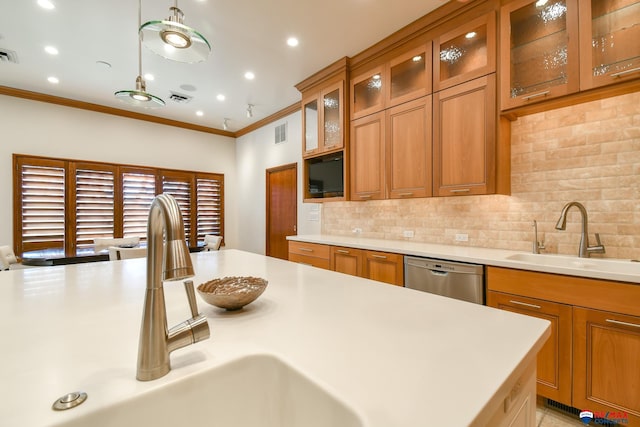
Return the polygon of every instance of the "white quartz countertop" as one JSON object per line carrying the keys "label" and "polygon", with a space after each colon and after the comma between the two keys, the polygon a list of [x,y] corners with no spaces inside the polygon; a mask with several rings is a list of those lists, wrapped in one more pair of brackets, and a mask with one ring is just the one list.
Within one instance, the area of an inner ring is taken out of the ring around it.
{"label": "white quartz countertop", "polygon": [[[379,251],[383,251],[408,255],[510,268],[543,272],[640,284],[640,263],[627,260],[620,260],[592,258],[580,258],[576,256],[574,261],[569,257],[549,255],[540,255],[541,262],[528,262],[510,258],[515,255],[530,254],[526,252],[455,245],[448,245],[392,240],[375,239],[352,236],[321,235],[304,235],[288,236],[287,240],[312,243],[316,243]],[[554,258],[564,262],[553,263]],[[565,262],[568,259],[572,261]]]}
{"label": "white quartz countertop", "polygon": [[[25,427],[54,425],[147,392],[197,372],[247,354],[263,352],[281,355],[294,367],[338,395],[361,415],[367,427],[398,427],[434,425],[443,422],[452,426],[482,425],[479,415],[502,404],[496,393],[526,363],[530,363],[548,335],[549,323],[543,320],[245,252],[228,250],[192,254],[196,275],[193,279],[196,285],[214,277],[249,275],[267,278],[270,285],[257,301],[234,313],[207,305],[198,295],[199,310],[207,316],[211,331],[210,339],[171,353],[172,371],[161,379],[143,383],[135,380],[138,340],[145,286],[145,259],[46,267],[0,272],[0,330],[4,341],[0,355],[0,425]],[[170,327],[190,317],[182,282],[166,282],[164,286]],[[50,408],[55,399],[78,389],[89,393],[86,402],[70,411],[56,412]]]}

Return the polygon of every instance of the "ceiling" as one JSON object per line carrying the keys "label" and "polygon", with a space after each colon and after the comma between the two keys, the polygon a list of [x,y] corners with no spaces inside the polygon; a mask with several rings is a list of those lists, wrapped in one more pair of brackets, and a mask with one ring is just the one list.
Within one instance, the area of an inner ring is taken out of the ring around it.
{"label": "ceiling", "polygon": [[[180,63],[162,58],[143,46],[141,53],[143,74],[152,73],[156,79],[147,82],[147,92],[164,99],[166,106],[159,109],[144,109],[130,106],[113,97],[117,90],[134,90],[138,69],[138,3],[134,0],[50,0],[56,7],[51,10],[42,9],[36,0],[0,0],[0,50],[14,51],[18,62],[0,62],[0,86],[41,93],[218,129],[223,129],[223,118],[228,118],[228,130],[234,133],[299,101],[300,95],[294,85],[344,56],[353,56],[399,29],[444,4],[446,0],[183,0],[178,5],[185,15],[184,23],[202,33],[213,47],[207,61],[194,64]],[[142,22],[167,19],[173,0],[141,0]],[[178,103],[169,99],[172,91],[192,98],[186,103]],[[285,43],[289,36],[298,37],[300,44],[293,48]],[[45,52],[45,46],[55,46],[59,53],[53,56]],[[256,78],[251,81],[244,78],[245,71],[252,71]],[[247,104],[254,104],[253,117],[247,117]],[[60,83],[52,84],[46,80],[50,76],[58,77]],[[223,102],[216,98],[218,93],[226,96]],[[109,63],[109,67],[97,61]]]}

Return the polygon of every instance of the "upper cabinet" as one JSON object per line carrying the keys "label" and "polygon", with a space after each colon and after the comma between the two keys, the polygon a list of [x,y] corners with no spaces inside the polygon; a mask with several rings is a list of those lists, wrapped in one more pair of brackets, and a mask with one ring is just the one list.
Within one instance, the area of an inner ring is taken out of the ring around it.
{"label": "upper cabinet", "polygon": [[582,90],[588,89],[640,77],[640,1],[634,0],[580,0],[580,57],[581,61],[580,76],[580,85]]}
{"label": "upper cabinet", "polygon": [[501,7],[501,41],[500,45],[501,61],[501,108],[504,110],[576,92],[579,88],[578,23],[578,0],[516,0]]}
{"label": "upper cabinet", "polygon": [[351,119],[357,119],[381,111],[385,109],[426,95],[431,93],[431,43],[429,43],[401,54],[384,64],[375,67],[352,78],[351,83]]}
{"label": "upper cabinet", "polygon": [[496,71],[496,30],[495,13],[492,12],[464,24],[434,39],[433,68],[433,91],[438,91]]}
{"label": "upper cabinet", "polygon": [[344,127],[344,80],[325,86],[321,91],[302,100],[303,144],[303,157],[310,157],[336,150],[342,149],[344,145],[343,131]]}

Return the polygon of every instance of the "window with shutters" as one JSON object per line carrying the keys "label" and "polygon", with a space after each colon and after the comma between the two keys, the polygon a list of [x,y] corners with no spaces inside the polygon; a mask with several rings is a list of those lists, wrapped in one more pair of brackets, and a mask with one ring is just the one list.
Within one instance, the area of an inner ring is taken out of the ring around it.
{"label": "window with shutters", "polygon": [[79,163],[74,165],[75,185],[75,193],[72,201],[75,205],[75,227],[72,231],[75,235],[76,251],[92,249],[95,238],[113,238],[115,233],[115,177],[117,173],[116,167],[101,165],[83,164]]}
{"label": "window with shutters", "polygon": [[38,159],[31,161],[23,161],[26,159],[14,159],[14,183],[20,190],[20,197],[16,199],[17,203],[14,214],[14,242],[20,242],[21,252],[46,249],[63,249],[66,235],[65,220],[65,195],[66,167],[65,162],[56,160]]}
{"label": "window with shutters", "polygon": [[175,197],[180,207],[185,227],[185,235],[188,245],[193,247],[203,243],[205,234],[224,235],[224,175],[209,173],[171,170],[93,162],[41,158],[14,154],[14,234],[15,250],[17,254],[38,250],[56,250],[70,256],[92,251],[94,238],[139,237],[143,243],[146,238],[148,213],[152,201],[157,194],[165,192]]}

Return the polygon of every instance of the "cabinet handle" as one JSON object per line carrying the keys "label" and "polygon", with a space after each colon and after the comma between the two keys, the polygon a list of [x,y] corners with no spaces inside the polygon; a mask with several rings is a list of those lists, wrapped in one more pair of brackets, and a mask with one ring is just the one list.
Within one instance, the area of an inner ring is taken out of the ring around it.
{"label": "cabinet handle", "polygon": [[342,250],[339,249],[335,251],[342,254],[347,254],[351,253],[347,250]]}
{"label": "cabinet handle", "polygon": [[513,304],[519,305],[531,308],[540,309],[541,309],[541,306],[533,304],[526,303],[514,300],[510,300],[509,302]]}
{"label": "cabinet handle", "polygon": [[372,254],[371,256],[374,258],[383,259],[387,259],[387,256],[381,255]]}
{"label": "cabinet handle", "polygon": [[313,249],[307,248],[299,248],[300,251],[309,252],[313,252]]}
{"label": "cabinet handle", "polygon": [[640,67],[636,67],[636,68],[631,69],[618,72],[610,75],[613,79],[614,78],[620,77],[624,75],[636,72],[640,72]]}
{"label": "cabinet handle", "polygon": [[532,99],[545,96],[549,94],[550,92],[549,90],[541,92],[524,97],[523,96],[523,100],[527,101]]}
{"label": "cabinet handle", "polygon": [[606,322],[615,324],[620,325],[633,327],[640,328],[640,324],[637,324],[620,321],[615,320],[611,319],[606,319]]}
{"label": "cabinet handle", "polygon": [[464,189],[453,189],[449,191],[452,193],[465,193],[470,191],[470,189],[468,188]]}
{"label": "cabinet handle", "polygon": [[398,195],[401,197],[405,197],[412,196],[413,194],[413,192],[408,192],[404,193],[399,193]]}
{"label": "cabinet handle", "polygon": [[360,198],[365,199],[369,199],[373,196],[369,194],[370,195],[359,195]]}

